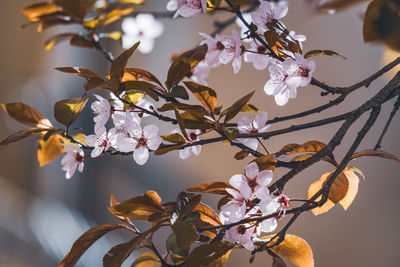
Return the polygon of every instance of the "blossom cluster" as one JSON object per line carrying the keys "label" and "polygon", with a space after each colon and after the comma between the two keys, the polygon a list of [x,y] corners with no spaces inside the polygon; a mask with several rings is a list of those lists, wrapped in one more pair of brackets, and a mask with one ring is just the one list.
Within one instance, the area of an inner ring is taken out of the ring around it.
{"label": "blossom cluster", "polygon": [[273,179],[273,172],[269,170],[264,170],[260,171],[257,163],[253,162],[245,166],[244,174],[238,174],[231,177],[229,181],[233,188],[227,188],[226,191],[232,196],[232,200],[221,207],[220,217],[223,224],[237,223],[244,219],[254,218],[258,218],[278,212],[278,216],[266,219],[259,222],[254,221],[250,223],[237,224],[226,231],[225,239],[233,243],[237,242],[247,249],[254,250],[254,242],[261,233],[266,233],[274,231],[277,226],[277,221],[284,212],[284,209],[288,207],[289,201],[284,195],[274,196],[269,193],[267,186]]}

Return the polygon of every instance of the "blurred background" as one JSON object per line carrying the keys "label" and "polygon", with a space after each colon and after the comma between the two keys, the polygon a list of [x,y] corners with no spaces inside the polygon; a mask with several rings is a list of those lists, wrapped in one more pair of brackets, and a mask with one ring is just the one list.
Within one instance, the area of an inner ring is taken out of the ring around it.
{"label": "blurred background", "polygon": [[[153,190],[157,191],[164,201],[173,201],[179,192],[193,185],[208,181],[228,181],[231,176],[241,172],[250,157],[243,161],[234,161],[233,156],[238,150],[227,145],[219,144],[204,146],[200,155],[181,161],[176,151],[160,157],[151,156],[147,164],[142,167],[135,164],[131,157],[105,157],[86,161],[83,174],[77,173],[68,181],[61,170],[60,159],[40,169],[36,159],[37,142],[34,137],[8,146],[0,151],[0,266],[55,266],[68,251],[75,240],[91,226],[117,222],[107,210],[111,193],[120,201]],[[351,163],[365,173],[366,180],[360,182],[359,192],[354,202],[346,213],[341,207],[334,207],[329,213],[316,217],[309,213],[301,215],[289,231],[305,239],[313,249],[316,266],[398,266],[399,241],[400,235],[399,226],[398,190],[400,186],[400,165],[392,161],[376,158],[363,158]],[[49,53],[43,49],[43,42],[51,36],[68,28],[56,28],[37,34],[35,27],[20,28],[26,21],[18,10],[37,1],[35,0],[2,0],[0,10],[2,39],[0,43],[0,103],[23,102],[32,106],[54,122],[52,104],[59,100],[83,95],[84,79],[54,71],[54,67],[77,66],[89,68],[102,75],[108,72],[109,65],[99,52],[68,46],[67,42],[57,46]],[[375,72],[385,63],[399,55],[380,46],[364,44],[362,38],[362,14],[367,5],[359,5],[334,15],[317,13],[311,1],[296,0],[290,3],[288,15],[282,20],[288,28],[308,37],[303,46],[305,51],[316,49],[331,49],[345,56],[348,60],[332,57],[318,57],[314,59],[317,63],[315,77],[333,86],[346,86],[357,82]],[[249,64],[244,63],[239,74],[233,76],[231,64],[214,69],[208,80],[209,86],[217,91],[220,103],[226,107],[249,91],[257,90],[251,103],[268,112],[270,118],[299,112],[327,102],[332,96],[320,97],[320,89],[313,87],[299,88],[297,99],[291,99],[285,107],[275,105],[273,97],[265,95],[262,88],[268,77],[267,71],[257,71]],[[148,69],[163,81],[170,63],[170,54],[188,49],[201,40],[198,32],[213,32],[212,24],[214,20],[225,20],[227,16],[215,15],[211,17],[199,16],[191,19],[163,20],[165,32],[156,42],[155,49],[151,54],[143,55],[137,51],[127,66]],[[329,141],[340,124],[332,124],[323,127],[306,130],[271,138],[264,143],[270,151],[275,151],[288,143],[302,143],[312,140]],[[340,106],[302,120],[304,122],[339,114],[357,107],[377,92],[389,79],[388,75],[353,94]],[[318,179],[322,173],[332,170],[329,165],[322,162],[304,171],[288,184],[285,192],[289,197],[306,198],[308,185]],[[80,260],[79,266],[101,266],[102,256],[115,244],[131,238],[116,231],[94,244]],[[384,106],[379,120],[362,143],[359,150],[373,147],[391,111],[394,100]],[[399,117],[396,116],[384,140],[382,149],[400,155],[400,136]],[[0,138],[25,127],[0,112]],[[363,117],[348,133],[335,155],[340,161],[366,117]],[[231,253],[228,266],[247,266],[250,253],[244,250]],[[84,128],[86,134],[91,134],[93,125],[91,111],[87,108],[75,125]],[[141,10],[165,10],[166,1],[149,1]],[[258,254],[252,266],[270,266],[270,256]],[[116,41],[104,42],[106,47],[116,55],[123,51]],[[156,245],[162,249],[168,232],[162,232],[154,237]],[[273,124],[271,130],[281,129],[296,122]],[[170,126],[158,123],[163,135],[170,131]],[[204,197],[206,203],[216,203],[216,199]],[[282,176],[285,170],[277,170],[274,177]],[[234,25],[223,32],[229,34],[232,27],[238,27]],[[147,227],[139,222],[138,227]],[[119,24],[111,27],[117,29]]]}

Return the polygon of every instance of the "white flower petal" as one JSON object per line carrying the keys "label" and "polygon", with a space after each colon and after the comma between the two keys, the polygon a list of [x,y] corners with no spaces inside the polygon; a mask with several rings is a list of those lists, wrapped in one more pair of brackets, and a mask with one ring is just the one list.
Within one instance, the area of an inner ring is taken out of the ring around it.
{"label": "white flower petal", "polygon": [[149,152],[147,148],[142,146],[134,150],[133,157],[136,163],[140,165],[144,165],[147,161],[149,157]]}

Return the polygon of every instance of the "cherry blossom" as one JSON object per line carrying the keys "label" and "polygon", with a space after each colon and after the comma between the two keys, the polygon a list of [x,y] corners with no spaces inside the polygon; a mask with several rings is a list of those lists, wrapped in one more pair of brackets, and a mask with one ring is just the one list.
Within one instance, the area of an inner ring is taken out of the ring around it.
{"label": "cherry blossom", "polygon": [[147,125],[142,129],[138,123],[133,123],[133,125],[129,127],[128,132],[130,136],[129,138],[124,138],[118,141],[118,145],[119,149],[123,152],[133,152],[133,158],[137,164],[142,165],[146,163],[149,157],[149,149],[154,150],[158,148],[162,141],[158,134],[159,128],[155,125]]}
{"label": "cherry blossom", "polygon": [[[263,216],[269,215],[278,211],[281,205],[279,204],[278,199],[279,198],[268,195],[262,199],[259,205],[261,211]],[[275,230],[277,226],[277,218],[273,217],[262,221],[259,225],[258,230],[257,228],[258,234],[261,232],[267,232],[265,233],[271,232]]]}
{"label": "cherry blossom", "polygon": [[174,19],[178,17],[179,15],[183,17],[190,17],[199,15],[201,12],[206,13],[207,5],[207,1],[205,0],[170,0],[167,5],[167,10],[173,11],[177,10],[173,17]]}
{"label": "cherry blossom", "polygon": [[111,112],[111,107],[107,99],[104,98],[96,94],[92,94],[98,99],[92,103],[91,108],[96,115],[93,119],[95,123],[95,130],[104,127],[108,120],[110,116]]}
{"label": "cherry blossom", "polygon": [[[185,159],[187,159],[192,154],[196,155],[197,156],[200,154],[201,150],[201,145],[197,145],[193,146],[187,147],[186,148],[179,150],[179,157],[184,160]],[[200,140],[199,135],[201,132],[201,130],[197,129],[185,129],[186,132],[188,137],[189,137],[188,143],[192,143]],[[174,129],[171,133],[180,133],[182,132],[178,129]]]}
{"label": "cherry blossom", "polygon": [[160,22],[156,20],[152,14],[138,14],[135,18],[129,17],[125,18],[122,22],[122,29],[124,33],[122,37],[122,48],[126,49],[130,48],[134,44],[140,40],[140,44],[138,50],[142,53],[146,54],[152,52],[154,45],[154,39],[158,38],[163,33],[164,29],[164,25]]}
{"label": "cherry blossom", "polygon": [[209,76],[211,68],[207,63],[205,60],[202,60],[197,66],[193,68],[192,73],[192,74],[190,77],[194,82],[207,86],[208,84],[206,80],[204,79],[207,78]]}
{"label": "cherry blossom", "polygon": [[315,61],[312,60],[308,61],[299,53],[295,53],[295,59],[289,59],[283,62],[284,67],[286,71],[289,76],[286,82],[287,84],[295,87],[299,86],[303,87],[309,85],[311,81],[313,72],[315,71],[316,65]]}
{"label": "cherry blossom", "polygon": [[116,138],[117,130],[114,128],[110,129],[110,130],[107,135],[106,129],[105,127],[101,127],[103,128],[96,129],[94,134],[87,136],[86,137],[86,142],[88,146],[94,147],[94,148],[91,153],[91,157],[94,158],[99,156],[102,152],[107,150],[117,140]]}
{"label": "cherry blossom", "polygon": [[250,48],[246,50],[252,51],[253,52],[248,52],[246,51],[244,54],[244,58],[245,62],[252,63],[255,69],[260,70],[267,68],[271,58],[269,55],[267,50],[264,45],[260,44],[257,44],[256,40],[253,40],[250,44]]}
{"label": "cherry blossom", "polygon": [[292,30],[292,31],[289,32],[289,36],[294,40],[298,42],[301,49],[302,49],[302,42],[306,41],[307,39],[305,35],[297,34],[296,33],[296,32]]}
{"label": "cherry blossom", "polygon": [[66,149],[66,154],[61,161],[62,167],[63,165],[62,170],[66,171],[66,177],[67,179],[72,178],[77,168],[79,172],[82,172],[84,167],[84,163],[83,161],[84,157],[84,153],[80,147],[74,145],[66,144],[64,146]]}
{"label": "cherry blossom", "polygon": [[[238,121],[238,128],[240,133],[262,133],[267,131],[270,126],[267,122],[268,118],[268,113],[264,111],[262,112],[261,112],[255,116],[254,120],[252,120],[248,117],[241,117]],[[241,143],[254,150],[256,150],[258,146],[258,140],[254,138],[238,138],[234,140]]]}
{"label": "cherry blossom", "polygon": [[282,106],[286,104],[290,98],[296,98],[297,94],[297,87],[293,84],[288,84],[287,81],[289,75],[284,68],[282,64],[276,62],[275,64],[270,66],[269,69],[270,78],[264,86],[264,90],[266,94],[270,95],[274,95],[275,101],[277,105]]}
{"label": "cherry blossom", "polygon": [[255,230],[255,225],[245,224],[241,224],[236,226],[232,227],[226,231],[225,238],[228,242],[234,243],[238,242],[239,243],[248,250],[254,250],[254,245],[252,241],[252,237],[256,229]]}
{"label": "cherry blossom", "polygon": [[267,31],[266,23],[271,22],[274,20],[279,20],[284,17],[285,17],[288,11],[288,7],[286,2],[285,1],[281,1],[277,3],[270,1],[264,1],[260,0],[260,3],[259,10],[251,13],[252,19],[253,19],[253,23],[261,30]]}
{"label": "cherry blossom", "polygon": [[199,34],[205,38],[200,44],[206,43],[208,46],[208,51],[205,59],[207,63],[210,67],[217,67],[220,63],[227,64],[233,60],[232,66],[235,74],[238,73],[241,67],[241,60],[242,48],[243,48],[241,39],[239,34],[236,30],[232,30],[232,35],[223,35],[221,36],[217,34],[215,38],[203,33]]}

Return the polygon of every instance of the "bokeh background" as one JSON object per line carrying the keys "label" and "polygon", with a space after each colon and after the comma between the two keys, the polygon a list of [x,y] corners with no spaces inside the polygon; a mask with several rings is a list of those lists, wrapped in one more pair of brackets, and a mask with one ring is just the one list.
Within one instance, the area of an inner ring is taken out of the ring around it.
{"label": "bokeh background", "polygon": [[[155,189],[165,201],[173,201],[179,192],[190,186],[207,181],[227,181],[233,175],[241,172],[249,158],[244,161],[236,161],[232,158],[237,149],[224,144],[206,145],[198,158],[194,156],[182,162],[175,151],[159,158],[152,156],[145,166],[139,168],[130,157],[105,157],[85,162],[84,174],[76,173],[70,180],[66,180],[60,166],[60,159],[40,169],[36,159],[37,141],[32,138],[8,146],[0,151],[0,266],[55,266],[70,248],[74,240],[90,227],[101,224],[117,222],[107,210],[110,194],[114,194],[118,200],[123,200]],[[317,266],[398,266],[400,212],[398,207],[400,182],[398,163],[378,158],[364,158],[351,163],[365,173],[366,180],[360,182],[359,193],[347,213],[339,206],[327,214],[316,217],[309,213],[301,215],[289,232],[303,237],[312,246]],[[0,103],[25,102],[53,121],[52,104],[61,99],[83,95],[83,79],[58,72],[52,68],[66,66],[87,67],[102,75],[108,71],[109,65],[99,53],[62,44],[49,53],[43,49],[43,42],[50,36],[65,29],[56,28],[38,34],[33,26],[21,31],[20,26],[26,22],[19,10],[37,0],[2,0],[0,6],[0,86]],[[331,85],[344,86],[352,84],[377,71],[385,61],[393,60],[398,54],[385,51],[384,47],[362,43],[362,17],[366,5],[360,5],[331,16],[315,12],[313,1],[291,1],[288,15],[283,21],[289,28],[308,37],[303,50],[330,49],[346,56],[348,60],[331,57],[318,57],[315,76]],[[320,98],[320,90],[315,87],[299,88],[298,97],[283,107],[277,107],[272,97],[265,95],[262,89],[268,77],[267,71],[256,71],[250,64],[244,64],[239,74],[233,75],[231,65],[223,66],[214,70],[208,80],[211,87],[217,90],[220,104],[228,105],[251,90],[256,90],[252,103],[269,113],[270,118],[303,111],[326,102],[332,97]],[[148,55],[135,54],[128,66],[146,68],[164,81],[170,62],[170,54],[188,49],[201,40],[197,32],[211,32],[213,20],[224,20],[227,16],[213,15],[172,21],[164,20],[165,32],[156,42],[155,51]],[[306,130],[271,138],[264,143],[272,152],[288,143],[301,143],[311,140],[329,141],[339,124],[332,124],[323,127]],[[340,106],[302,120],[304,122],[342,113],[358,106],[374,94],[388,81],[388,75],[353,94]],[[101,266],[101,258],[115,243],[130,239],[123,232],[114,232],[94,244],[81,259],[78,266]],[[291,197],[306,198],[307,186],[332,167],[325,163],[319,163],[303,172],[287,185],[286,194]],[[384,106],[378,122],[361,144],[360,150],[373,147],[391,110],[393,100]],[[400,156],[400,136],[399,117],[396,116],[383,143],[382,148]],[[0,138],[25,127],[0,113]],[[340,160],[362,124],[364,118],[353,126],[334,155]],[[227,266],[248,266],[249,252],[234,251]],[[87,109],[75,124],[90,134],[93,128],[91,111]],[[155,9],[164,10],[167,1],[149,1],[143,10]],[[253,266],[270,266],[270,257],[266,254],[257,256]],[[113,41],[104,44],[117,55],[123,50]],[[167,231],[155,236],[157,247],[163,247]],[[295,122],[273,124],[273,130],[289,126]],[[164,123],[160,133],[168,133],[171,128]],[[217,199],[204,197],[205,202],[215,203]],[[285,172],[278,170],[274,177],[279,177]],[[147,227],[139,222],[139,227]],[[224,31],[230,33],[230,27]]]}

